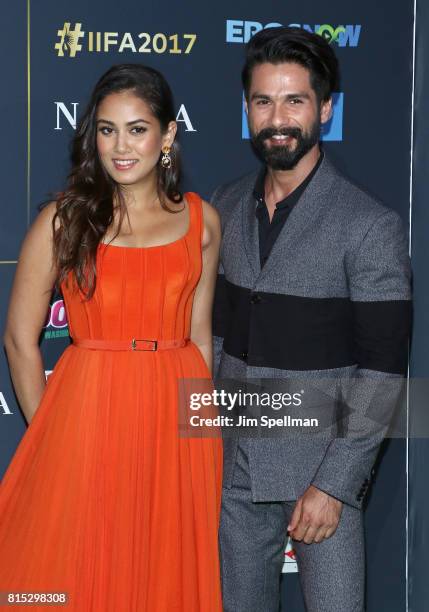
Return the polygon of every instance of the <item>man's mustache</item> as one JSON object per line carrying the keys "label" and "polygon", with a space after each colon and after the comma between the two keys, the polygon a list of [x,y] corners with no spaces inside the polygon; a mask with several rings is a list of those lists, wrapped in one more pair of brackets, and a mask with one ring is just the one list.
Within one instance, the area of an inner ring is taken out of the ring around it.
{"label": "man's mustache", "polygon": [[301,128],[294,127],[276,128],[272,127],[268,127],[263,129],[258,133],[256,137],[257,137],[258,141],[263,141],[271,138],[274,136],[288,136],[296,138],[300,138],[302,134]]}

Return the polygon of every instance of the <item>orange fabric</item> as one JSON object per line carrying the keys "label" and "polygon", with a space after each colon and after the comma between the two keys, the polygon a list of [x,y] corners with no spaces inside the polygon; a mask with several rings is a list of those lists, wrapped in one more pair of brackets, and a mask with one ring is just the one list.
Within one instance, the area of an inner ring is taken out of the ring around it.
{"label": "orange fabric", "polygon": [[[0,488],[0,591],[39,592],[69,592],[69,603],[65,606],[44,606],[48,609],[88,612],[221,612],[221,598],[217,533],[220,509],[222,439],[178,437],[178,378],[209,378],[209,372],[197,346],[190,342],[183,348],[155,351],[116,351],[83,349],[71,345],[64,351],[48,381],[44,396],[6,472]],[[202,207],[198,195],[187,193],[191,221],[185,237],[160,247],[131,248],[100,244],[97,259],[97,289],[90,302],[83,302],[71,284],[63,289],[71,337],[122,341],[134,338],[172,339],[189,337],[193,295],[201,273]],[[34,607],[12,605],[12,609],[30,610]]]}

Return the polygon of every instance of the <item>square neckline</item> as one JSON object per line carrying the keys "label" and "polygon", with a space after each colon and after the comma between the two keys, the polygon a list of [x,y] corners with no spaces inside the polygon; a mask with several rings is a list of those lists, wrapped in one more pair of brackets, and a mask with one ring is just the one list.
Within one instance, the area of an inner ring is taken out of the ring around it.
{"label": "square neckline", "polygon": [[112,247],[118,249],[127,249],[136,251],[154,249],[166,247],[176,244],[182,241],[187,239],[192,229],[192,218],[191,205],[187,197],[191,192],[186,192],[183,196],[188,209],[188,226],[186,232],[182,236],[175,240],[170,242],[158,245],[144,246],[139,246],[133,247],[122,245],[116,245],[100,241],[97,247]]}

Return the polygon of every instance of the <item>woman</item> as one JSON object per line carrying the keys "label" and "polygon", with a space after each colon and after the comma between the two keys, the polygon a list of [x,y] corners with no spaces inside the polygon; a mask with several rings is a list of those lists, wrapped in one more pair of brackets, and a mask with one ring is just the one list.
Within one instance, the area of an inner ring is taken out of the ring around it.
{"label": "woman", "polygon": [[[68,611],[220,612],[221,603],[217,537],[221,483],[221,439],[180,437],[178,426],[178,379],[209,378],[212,364],[211,313],[220,237],[217,212],[192,192],[182,197],[178,188],[179,160],[171,91],[162,76],[155,70],[139,65],[121,65],[111,68],[97,84],[75,138],[68,188],[39,214],[24,241],[13,288],[4,339],[15,389],[29,426],[6,473],[0,489],[0,590],[19,592],[68,592]],[[61,356],[45,388],[44,372],[38,342],[54,283],[62,287],[72,343]]]}

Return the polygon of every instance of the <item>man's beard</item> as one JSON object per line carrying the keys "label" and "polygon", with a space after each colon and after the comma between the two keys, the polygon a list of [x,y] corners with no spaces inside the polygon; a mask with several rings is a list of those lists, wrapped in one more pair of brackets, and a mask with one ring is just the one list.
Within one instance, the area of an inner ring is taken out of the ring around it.
{"label": "man's beard", "polygon": [[[318,118],[311,127],[309,132],[303,132],[300,128],[294,127],[286,127],[278,129],[271,127],[265,128],[256,134],[251,129],[251,141],[256,151],[269,167],[274,170],[292,170],[297,164],[319,141],[321,123]],[[291,136],[297,140],[294,149],[287,146],[275,145],[267,146],[266,140],[273,137],[275,135]]]}

